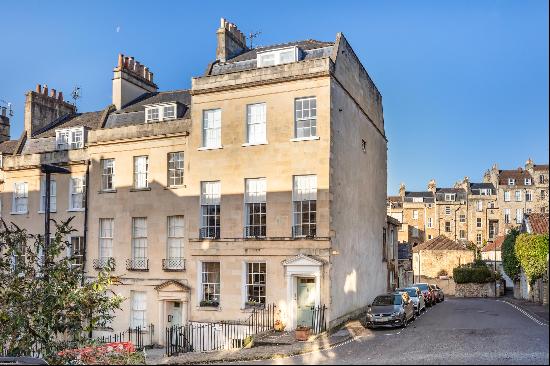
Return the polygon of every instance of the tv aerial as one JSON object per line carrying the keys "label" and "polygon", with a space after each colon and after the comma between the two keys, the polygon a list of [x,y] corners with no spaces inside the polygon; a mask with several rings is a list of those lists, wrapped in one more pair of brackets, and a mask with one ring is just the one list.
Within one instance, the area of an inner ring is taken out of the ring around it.
{"label": "tv aerial", "polygon": [[73,104],[76,108],[76,101],[82,97],[81,92],[81,87],[77,85],[72,89],[71,96],[73,100]]}
{"label": "tv aerial", "polygon": [[11,102],[8,102],[2,99],[0,99],[0,110],[5,111],[6,111],[8,116],[11,117],[13,117],[14,113]]}
{"label": "tv aerial", "polygon": [[249,48],[252,49],[253,47],[253,39],[258,37],[261,33],[261,31],[257,31],[259,32],[249,33],[249,34],[248,38],[250,42],[250,44]]}

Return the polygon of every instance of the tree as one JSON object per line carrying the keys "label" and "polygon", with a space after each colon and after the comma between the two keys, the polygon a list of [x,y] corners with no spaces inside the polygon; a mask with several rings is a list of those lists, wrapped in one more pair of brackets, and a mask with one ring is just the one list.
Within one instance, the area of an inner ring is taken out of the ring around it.
{"label": "tree", "polygon": [[520,273],[520,263],[516,255],[515,250],[515,246],[516,238],[519,233],[516,229],[512,229],[510,233],[506,237],[502,245],[501,252],[504,271],[512,280],[515,280]]}
{"label": "tree", "polygon": [[81,267],[74,264],[74,260],[66,255],[69,244],[65,239],[73,230],[70,226],[71,219],[60,224],[52,220],[56,227],[55,234],[46,250],[42,235],[33,235],[13,224],[8,225],[1,219],[0,228],[0,348],[12,355],[30,355],[32,349],[38,347],[46,359],[52,359],[57,352],[66,347],[67,342],[81,342],[89,331],[95,327],[106,326],[113,319],[115,310],[120,308],[123,298],[113,293],[110,289],[117,279],[110,275],[111,267],[99,272],[98,277],[92,280],[84,281]]}
{"label": "tree", "polygon": [[547,258],[549,247],[549,238],[548,234],[541,235],[531,234],[525,234],[525,233],[518,236],[515,241],[515,253],[525,273],[530,281],[532,282],[537,279],[542,277],[546,272],[547,268]]}

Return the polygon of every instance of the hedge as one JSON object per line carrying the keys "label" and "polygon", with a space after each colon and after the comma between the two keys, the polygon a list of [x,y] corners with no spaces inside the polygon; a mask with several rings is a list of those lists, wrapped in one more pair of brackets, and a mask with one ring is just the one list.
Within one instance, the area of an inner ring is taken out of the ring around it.
{"label": "hedge", "polygon": [[541,235],[531,234],[520,234],[515,241],[515,253],[525,273],[530,281],[533,281],[543,276],[547,269],[547,257],[549,249],[549,239],[548,234]]}
{"label": "hedge", "polygon": [[453,269],[453,278],[456,283],[485,283],[494,281],[497,277],[493,271],[486,266],[462,266]]}

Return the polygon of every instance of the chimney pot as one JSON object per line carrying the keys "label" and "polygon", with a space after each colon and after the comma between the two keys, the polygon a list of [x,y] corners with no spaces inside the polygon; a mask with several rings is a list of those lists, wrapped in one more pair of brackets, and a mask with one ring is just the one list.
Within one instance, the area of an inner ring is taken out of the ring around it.
{"label": "chimney pot", "polygon": [[123,66],[124,60],[124,56],[123,54],[119,54],[118,57],[118,68],[122,68]]}
{"label": "chimney pot", "polygon": [[52,88],[50,92],[50,96],[55,99],[57,95],[56,90]]}
{"label": "chimney pot", "polygon": [[47,84],[44,84],[43,89],[43,94],[47,96],[48,94],[48,88]]}
{"label": "chimney pot", "polygon": [[2,107],[1,110],[1,115],[5,117],[6,115],[6,107]]}
{"label": "chimney pot", "polygon": [[39,84],[37,84],[36,87],[36,92],[40,94],[42,91],[42,86]]}

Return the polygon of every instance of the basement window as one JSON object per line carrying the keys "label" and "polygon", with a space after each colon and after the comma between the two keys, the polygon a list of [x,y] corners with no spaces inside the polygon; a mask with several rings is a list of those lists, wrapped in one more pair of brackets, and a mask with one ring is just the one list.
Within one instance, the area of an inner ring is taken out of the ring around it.
{"label": "basement window", "polygon": [[56,149],[58,150],[79,149],[84,147],[84,142],[85,138],[84,127],[75,127],[77,128],[64,129],[56,130]]}
{"label": "basement window", "polygon": [[150,122],[154,122],[170,120],[176,119],[177,113],[177,107],[176,103],[165,103],[159,104],[145,106],[145,121],[146,123]]}
{"label": "basement window", "polygon": [[285,48],[273,50],[262,52],[258,52],[257,57],[257,67],[263,67],[272,66],[276,65],[289,63],[298,61],[298,54],[299,50],[298,47],[291,47],[289,48]]}

